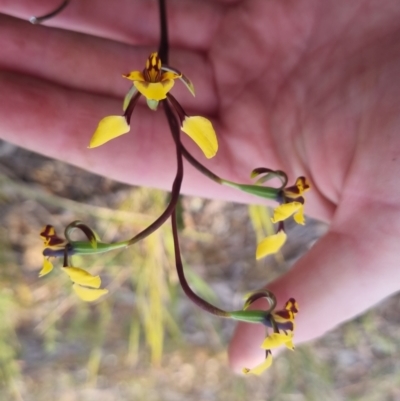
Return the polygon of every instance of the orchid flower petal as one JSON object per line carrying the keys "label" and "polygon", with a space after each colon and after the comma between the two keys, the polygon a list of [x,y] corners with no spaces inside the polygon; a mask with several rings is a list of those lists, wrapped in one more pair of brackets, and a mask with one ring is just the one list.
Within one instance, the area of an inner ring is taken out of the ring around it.
{"label": "orchid flower petal", "polygon": [[42,277],[46,275],[52,271],[53,269],[53,265],[49,259],[45,258],[43,262],[43,266],[40,272],[39,273],[39,277]]}
{"label": "orchid flower petal", "polygon": [[73,287],[74,292],[76,293],[78,297],[84,301],[89,302],[95,301],[101,297],[102,296],[108,293],[108,289],[98,289],[86,288],[81,286],[77,284],[74,284]]}
{"label": "orchid flower petal", "polygon": [[63,270],[70,278],[73,282],[77,284],[82,285],[93,288],[99,288],[101,284],[101,280],[99,276],[94,276],[92,275],[88,272],[82,269],[74,267],[64,267]]}
{"label": "orchid flower petal", "polygon": [[191,94],[195,97],[195,91],[193,83],[183,74],[182,75],[179,79],[184,84]]}
{"label": "orchid flower petal", "polygon": [[168,80],[160,82],[146,82],[134,81],[134,85],[141,94],[148,99],[160,101],[166,98],[167,94],[172,88],[174,85],[174,80]]}
{"label": "orchid flower petal", "polygon": [[145,81],[144,77],[142,73],[143,72],[137,71],[132,71],[128,74],[122,76],[132,81]]}
{"label": "orchid flower petal", "polygon": [[218,148],[218,144],[216,134],[213,127],[211,123],[208,119],[200,116],[193,116],[191,117],[187,116],[184,120],[181,128],[200,148],[203,152],[206,157],[210,158],[214,157],[217,152]]}
{"label": "orchid flower petal", "polygon": [[133,85],[126,95],[123,102],[123,111],[125,112],[128,107],[131,100],[134,95],[138,92],[136,87],[134,86]]}
{"label": "orchid flower petal", "polygon": [[179,71],[171,67],[164,65],[161,68],[162,71],[167,71],[162,74],[162,80],[169,79],[179,79],[186,87],[193,96],[195,96],[195,93],[194,86],[190,79],[183,74]]}
{"label": "orchid flower petal", "polygon": [[261,346],[261,348],[266,349],[270,349],[277,348],[288,343],[294,344],[291,343],[293,337],[293,333],[288,334],[280,333],[272,333],[272,334],[267,337],[266,337]]}
{"label": "orchid flower petal", "polygon": [[271,366],[273,360],[271,352],[268,352],[265,360],[260,364],[251,369],[245,368],[243,368],[242,372],[245,374],[252,374],[259,375],[261,374]]}
{"label": "orchid flower petal", "polygon": [[[164,81],[178,79],[182,76],[182,74],[171,71],[165,71],[167,72],[163,72],[161,76],[161,81]],[[164,68],[161,69],[164,70]]]}
{"label": "orchid flower petal", "polygon": [[303,210],[304,212],[304,207],[301,207],[293,216],[294,219],[297,224],[301,225],[305,225],[305,220]]}
{"label": "orchid flower petal", "polygon": [[278,233],[267,237],[258,244],[256,252],[256,259],[258,260],[268,255],[273,254],[279,251],[286,241],[287,237],[286,233],[281,229]]}
{"label": "orchid flower petal", "polygon": [[274,209],[274,214],[271,220],[274,223],[285,220],[295,213],[299,211],[302,207],[303,209],[303,204],[299,202],[291,202],[289,203],[285,203],[281,205],[280,205]]}
{"label": "orchid flower petal", "polygon": [[97,128],[90,141],[89,148],[92,148],[100,146],[109,141],[128,132],[129,132],[130,128],[124,116],[109,116],[102,119],[99,123]]}

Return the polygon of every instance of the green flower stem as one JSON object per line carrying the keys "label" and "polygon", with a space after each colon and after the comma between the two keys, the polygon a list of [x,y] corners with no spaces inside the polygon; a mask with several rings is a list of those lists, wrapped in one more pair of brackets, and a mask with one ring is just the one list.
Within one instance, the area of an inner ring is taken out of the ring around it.
{"label": "green flower stem", "polygon": [[276,188],[264,186],[257,185],[239,184],[229,180],[221,179],[221,185],[224,185],[230,187],[261,197],[278,201],[281,190],[280,188]]}
{"label": "green flower stem", "polygon": [[73,254],[79,254],[83,255],[98,254],[107,252],[118,249],[125,248],[129,245],[129,241],[125,241],[113,243],[107,243],[97,242],[97,246],[96,248],[92,246],[92,243],[85,241],[74,241],[70,243],[71,245]]}
{"label": "green flower stem", "polygon": [[229,312],[229,317],[235,320],[250,323],[263,323],[266,321],[266,317],[268,314],[268,312],[259,310],[238,310],[240,311],[235,311]]}
{"label": "green flower stem", "polygon": [[257,185],[253,185],[241,184],[221,178],[215,174],[193,157],[189,151],[181,144],[182,154],[186,160],[201,173],[215,182],[221,185],[224,185],[230,187],[261,197],[274,200],[278,200],[281,188],[276,188]]}

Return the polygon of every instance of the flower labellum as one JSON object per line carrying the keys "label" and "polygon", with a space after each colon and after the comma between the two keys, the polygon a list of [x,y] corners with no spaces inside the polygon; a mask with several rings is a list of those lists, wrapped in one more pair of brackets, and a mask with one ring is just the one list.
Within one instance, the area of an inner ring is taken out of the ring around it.
{"label": "flower labellum", "polygon": [[295,202],[285,203],[280,205],[274,209],[274,214],[271,220],[274,224],[275,223],[286,220],[288,218],[293,215],[295,221],[299,224],[304,225],[305,223],[303,212],[304,207],[302,203],[294,201]]}

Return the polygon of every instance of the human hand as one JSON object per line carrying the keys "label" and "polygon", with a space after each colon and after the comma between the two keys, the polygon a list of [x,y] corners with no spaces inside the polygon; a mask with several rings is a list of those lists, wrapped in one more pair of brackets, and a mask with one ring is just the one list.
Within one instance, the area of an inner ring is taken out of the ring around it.
{"label": "human hand", "polygon": [[[285,170],[292,179],[305,174],[314,187],[307,195],[306,211],[309,215],[331,222],[330,230],[290,272],[269,286],[281,303],[294,296],[299,304],[295,341],[305,341],[321,335],[341,322],[351,318],[399,289],[397,243],[399,228],[400,189],[396,186],[400,168],[400,112],[400,84],[397,79],[400,64],[399,33],[400,8],[396,1],[363,1],[353,4],[343,1],[282,0],[214,1],[172,1],[168,2],[170,21],[171,65],[188,75],[196,87],[196,98],[192,98],[177,84],[173,91],[187,111],[212,117],[220,144],[218,155],[206,165],[225,178],[244,182],[252,168],[262,166]],[[117,4],[100,0],[89,2],[73,1],[65,11],[46,24],[63,30],[37,26],[6,16],[0,17],[0,84],[3,95],[0,101],[0,131],[3,139],[124,182],[168,188],[172,180],[175,160],[173,145],[163,113],[150,111],[144,104],[133,112],[130,133],[97,149],[86,148],[99,120],[106,115],[121,113],[122,98],[131,84],[120,77],[122,73],[141,68],[149,53],[158,47],[158,14],[156,1],[121,1]],[[229,348],[233,367],[250,366],[263,359],[260,345],[264,336],[263,327],[240,325]],[[252,198],[207,181],[188,166],[183,188],[186,193],[246,201]],[[47,0],[35,5],[27,0],[9,1],[1,0],[0,12],[28,20],[30,15],[44,13],[59,5]]]}

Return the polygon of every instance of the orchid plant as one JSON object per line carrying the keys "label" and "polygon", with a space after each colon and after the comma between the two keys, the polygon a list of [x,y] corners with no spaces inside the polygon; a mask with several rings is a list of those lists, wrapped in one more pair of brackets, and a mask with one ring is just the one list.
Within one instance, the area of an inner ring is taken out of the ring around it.
{"label": "orchid plant", "polygon": [[[53,271],[52,259],[59,257],[63,258],[62,272],[68,275],[72,283],[72,287],[77,296],[84,301],[91,302],[99,299],[108,293],[107,289],[101,288],[101,277],[92,275],[84,269],[72,266],[71,259],[73,255],[98,254],[118,249],[123,249],[135,244],[155,231],[171,218],[177,274],[183,291],[192,302],[205,311],[221,318],[263,325],[268,331],[266,338],[260,346],[265,352],[265,359],[262,364],[251,368],[243,368],[244,374],[260,374],[272,365],[272,349],[283,346],[293,350],[294,321],[298,310],[296,299],[290,298],[283,309],[276,310],[277,301],[273,293],[265,289],[254,291],[248,295],[242,310],[226,311],[211,304],[193,292],[186,279],[181,257],[178,232],[177,209],[184,174],[183,159],[185,159],[203,175],[220,185],[231,187],[258,197],[270,199],[279,203],[273,213],[272,222],[277,224],[276,233],[265,238],[257,245],[255,258],[259,259],[279,251],[284,244],[287,237],[284,227],[284,221],[292,216],[297,224],[305,224],[304,213],[305,193],[311,186],[305,177],[298,177],[293,185],[288,185],[288,178],[286,172],[262,167],[254,169],[250,175],[250,179],[255,179],[255,183],[238,183],[219,177],[191,154],[182,143],[180,136],[182,131],[188,135],[202,151],[206,159],[217,157],[218,147],[217,136],[211,121],[202,116],[189,116],[174,96],[170,93],[176,80],[181,81],[191,94],[195,95],[194,85],[189,78],[177,69],[168,65],[168,56],[169,50],[165,0],[159,0],[161,28],[161,36],[159,50],[150,54],[142,71],[132,71],[122,76],[133,83],[122,102],[122,115],[105,116],[99,123],[89,143],[89,149],[104,145],[109,141],[129,132],[132,114],[140,97],[144,97],[149,108],[156,113],[160,105],[164,110],[175,145],[177,166],[175,178],[172,184],[170,201],[163,213],[148,227],[130,239],[114,243],[103,243],[95,232],[83,222],[74,221],[65,228],[65,238],[58,237],[53,226],[46,225],[40,234],[44,242],[43,256],[44,260],[39,276],[45,276]],[[41,17],[32,17],[31,22],[37,24],[55,16],[68,5],[69,0],[65,0],[55,11]],[[267,310],[250,309],[251,304],[262,298],[266,299],[270,305]],[[86,237],[87,241],[73,241],[70,234],[76,230],[81,231]],[[267,186],[263,184],[273,179],[281,181],[279,186]]]}

